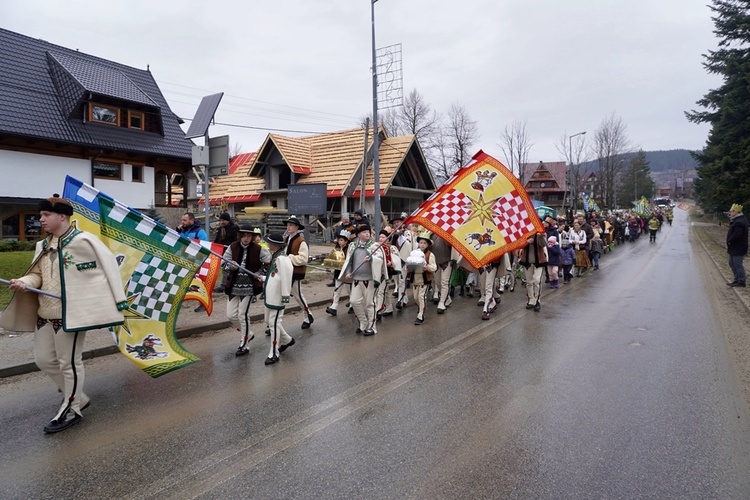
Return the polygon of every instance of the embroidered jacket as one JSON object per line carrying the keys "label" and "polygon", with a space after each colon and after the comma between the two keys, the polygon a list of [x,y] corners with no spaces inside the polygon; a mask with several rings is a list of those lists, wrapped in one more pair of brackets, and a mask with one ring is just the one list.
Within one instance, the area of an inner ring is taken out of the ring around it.
{"label": "embroidered jacket", "polygon": [[264,282],[264,304],[268,309],[283,310],[289,302],[291,291],[293,270],[293,266],[289,257],[284,254],[283,250],[279,250],[273,255],[266,278]]}
{"label": "embroidered jacket", "polygon": [[[51,247],[52,235],[37,243],[34,259],[27,273],[20,279],[28,286],[48,291],[57,289],[48,276],[45,282],[42,271],[50,263],[42,263],[42,259],[50,259],[59,270],[61,303],[61,318],[44,318],[49,319],[62,319],[63,330],[68,332],[94,329],[123,324],[123,310],[128,308],[117,261],[106,245],[93,235],[72,227],[58,239],[58,248]],[[31,292],[16,293],[0,319],[0,326],[11,331],[35,331],[40,308],[40,300],[59,300],[47,297],[40,298],[38,294]],[[45,310],[57,309],[46,306]]]}

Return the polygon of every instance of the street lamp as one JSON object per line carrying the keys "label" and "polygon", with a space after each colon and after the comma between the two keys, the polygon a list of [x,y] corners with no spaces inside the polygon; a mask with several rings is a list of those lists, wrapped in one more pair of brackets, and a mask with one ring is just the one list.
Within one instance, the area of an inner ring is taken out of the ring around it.
{"label": "street lamp", "polygon": [[[570,196],[571,200],[570,204],[573,212],[575,209],[575,204],[576,200],[575,195],[575,179],[573,183],[570,182],[570,175],[568,175],[569,191],[572,191]],[[581,135],[585,135],[587,131],[582,131],[584,132],[577,133],[573,135],[569,136],[569,156],[571,164],[570,170],[572,170],[573,163],[572,150],[572,138]]]}

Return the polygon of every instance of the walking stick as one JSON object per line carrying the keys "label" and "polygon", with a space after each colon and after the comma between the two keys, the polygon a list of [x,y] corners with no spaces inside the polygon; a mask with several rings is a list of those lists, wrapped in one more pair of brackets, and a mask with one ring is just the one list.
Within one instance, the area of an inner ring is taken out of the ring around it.
{"label": "walking stick", "polygon": [[[58,299],[61,299],[61,297],[55,294],[35,288],[27,286],[24,291],[27,291],[32,292]],[[1,279],[0,280],[0,284],[10,285],[11,284],[9,280]]]}

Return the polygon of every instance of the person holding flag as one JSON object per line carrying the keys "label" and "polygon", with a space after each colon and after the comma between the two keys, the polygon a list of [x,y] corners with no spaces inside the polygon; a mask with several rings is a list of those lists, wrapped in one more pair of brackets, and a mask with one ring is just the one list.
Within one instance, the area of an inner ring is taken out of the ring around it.
{"label": "person holding flag", "polygon": [[376,299],[377,290],[383,277],[388,275],[385,266],[385,256],[382,248],[371,239],[371,230],[369,224],[361,223],[356,229],[356,240],[350,243],[345,261],[338,279],[340,287],[345,283],[352,283],[350,301],[359,323],[356,333],[362,333],[366,336],[374,335],[377,331],[376,324],[377,320],[376,315],[377,310]]}
{"label": "person holding flag", "polygon": [[261,272],[261,268],[271,263],[271,256],[270,252],[253,241],[257,230],[248,225],[242,225],[239,229],[237,241],[228,246],[223,256],[225,260],[224,268],[229,272],[224,285],[226,294],[230,297],[227,303],[227,318],[234,323],[238,323],[241,336],[241,342],[235,354],[241,357],[249,352],[247,345],[255,337],[250,328],[250,306],[255,296],[260,295],[263,287],[260,279],[245,272],[242,268],[257,273]]}
{"label": "person holding flag", "polygon": [[69,220],[75,210],[67,200],[55,195],[39,203],[41,225],[48,235],[38,242],[31,266],[23,277],[10,280],[10,289],[15,292],[25,292],[28,286],[39,289],[46,294],[15,293],[11,302],[0,318],[0,326],[11,331],[34,331],[34,355],[37,366],[51,378],[64,397],[56,414],[44,428],[45,433],[56,433],[67,429],[81,420],[83,411],[89,404],[89,398],[83,391],[85,376],[82,358],[83,346],[87,330],[122,325],[124,321],[123,312],[128,306],[116,259],[110,250],[94,235],[77,229]]}

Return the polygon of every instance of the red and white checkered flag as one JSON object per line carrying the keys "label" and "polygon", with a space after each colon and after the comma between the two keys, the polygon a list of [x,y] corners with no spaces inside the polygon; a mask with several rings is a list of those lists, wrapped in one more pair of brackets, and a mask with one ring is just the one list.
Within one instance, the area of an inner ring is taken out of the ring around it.
{"label": "red and white checkered flag", "polygon": [[517,178],[499,161],[480,150],[473,158],[472,163],[462,168],[415,211],[405,222],[419,224],[457,249],[473,267],[478,268],[498,259],[504,254],[524,246],[529,236],[545,231],[529,197]]}

